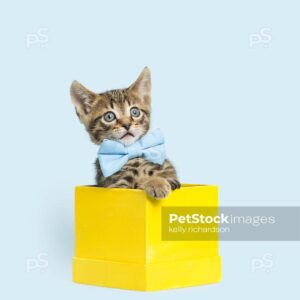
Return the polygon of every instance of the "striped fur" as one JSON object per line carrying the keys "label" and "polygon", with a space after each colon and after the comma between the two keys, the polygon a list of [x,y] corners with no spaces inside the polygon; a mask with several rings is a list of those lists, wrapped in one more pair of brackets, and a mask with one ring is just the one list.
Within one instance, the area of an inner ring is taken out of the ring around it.
{"label": "striped fur", "polygon": [[[126,145],[131,144],[146,134],[150,127],[151,107],[151,81],[149,68],[145,68],[136,81],[129,88],[113,90],[103,93],[97,94],[87,89],[82,85],[75,81],[71,87],[71,97],[76,109],[76,113],[88,132],[92,141],[98,145],[105,139],[110,139],[119,141]],[[151,196],[158,199],[166,197],[171,191],[181,187],[177,177],[176,170],[167,159],[162,166],[149,162],[142,158],[136,158],[130,160],[120,171],[109,177],[104,177],[101,171],[98,158],[95,163],[96,169],[96,181],[98,186],[120,188],[143,189]],[[112,113],[116,118],[112,121],[107,121],[106,116],[108,112]],[[132,115],[132,108],[136,108],[139,112],[139,116]]]}

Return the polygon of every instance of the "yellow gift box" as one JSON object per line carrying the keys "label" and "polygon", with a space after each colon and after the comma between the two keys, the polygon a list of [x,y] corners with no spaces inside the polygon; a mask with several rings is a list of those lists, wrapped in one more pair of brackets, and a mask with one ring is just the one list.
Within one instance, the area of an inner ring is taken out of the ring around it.
{"label": "yellow gift box", "polygon": [[161,231],[161,221],[162,207],[184,207],[199,206],[218,207],[218,191],[216,186],[192,185],[185,184],[180,189],[174,191],[166,198],[160,201],[150,198],[143,190],[127,189],[101,188],[93,186],[82,186],[76,187],[75,196],[75,255],[73,259],[73,281],[78,283],[125,289],[146,291],[157,290],[198,285],[219,282],[221,278],[221,259],[218,252],[218,241],[163,241]]}

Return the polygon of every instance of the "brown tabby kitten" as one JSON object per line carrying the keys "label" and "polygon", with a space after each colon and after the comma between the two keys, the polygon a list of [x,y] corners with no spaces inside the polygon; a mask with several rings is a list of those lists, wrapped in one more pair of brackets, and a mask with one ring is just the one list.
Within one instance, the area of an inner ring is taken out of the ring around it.
{"label": "brown tabby kitten", "polygon": [[[127,145],[131,144],[146,134],[150,126],[151,96],[151,79],[150,70],[146,67],[135,82],[129,88],[113,90],[98,94],[91,91],[86,88],[78,82],[74,81],[71,86],[71,97],[76,109],[76,113],[88,132],[93,142],[98,145],[105,139],[115,140]],[[171,191],[181,187],[177,178],[176,171],[170,162],[166,159],[163,165],[154,164],[142,158],[135,158],[130,160],[120,171],[108,177],[104,177],[101,171],[98,158],[95,163],[97,173],[96,177],[97,185],[101,187],[144,189],[151,196],[158,199],[165,198]]]}

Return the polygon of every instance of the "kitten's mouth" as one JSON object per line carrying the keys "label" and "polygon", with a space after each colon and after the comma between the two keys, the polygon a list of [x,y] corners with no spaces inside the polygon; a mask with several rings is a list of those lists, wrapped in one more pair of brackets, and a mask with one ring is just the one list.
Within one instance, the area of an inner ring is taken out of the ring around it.
{"label": "kitten's mouth", "polygon": [[119,139],[122,140],[122,139],[128,137],[129,136],[134,137],[134,135],[132,133],[128,132]]}

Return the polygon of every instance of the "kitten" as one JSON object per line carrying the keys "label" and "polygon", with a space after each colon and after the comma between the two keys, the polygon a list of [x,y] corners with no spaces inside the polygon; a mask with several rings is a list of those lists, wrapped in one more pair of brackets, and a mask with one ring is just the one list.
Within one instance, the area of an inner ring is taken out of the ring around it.
{"label": "kitten", "polygon": [[[83,123],[93,142],[98,145],[105,139],[115,140],[126,145],[130,145],[142,137],[148,132],[150,125],[151,101],[151,77],[149,68],[145,67],[139,77],[129,88],[113,90],[98,94],[91,91],[86,88],[78,82],[74,81],[71,86],[71,97],[80,121]],[[142,158],[133,158],[118,172],[108,177],[103,177],[98,158],[95,163],[97,173],[96,178],[97,185],[102,187],[142,189],[149,195],[157,199],[165,198],[171,191],[180,187],[175,170],[171,163],[167,160],[161,165],[150,162]]]}

